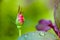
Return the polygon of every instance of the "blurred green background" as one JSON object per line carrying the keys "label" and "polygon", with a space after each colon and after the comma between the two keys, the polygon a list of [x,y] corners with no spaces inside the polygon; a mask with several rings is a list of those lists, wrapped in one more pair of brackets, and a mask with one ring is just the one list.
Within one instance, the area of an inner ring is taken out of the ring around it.
{"label": "blurred green background", "polygon": [[[37,25],[39,20],[42,19],[46,19],[51,20],[54,24],[54,20],[53,9],[50,4],[50,0],[0,0],[0,40],[17,40],[17,38],[19,34],[17,27],[17,25],[15,23],[18,12],[18,6],[20,5],[22,9],[23,14],[25,19],[25,21],[21,29],[22,30],[22,34],[28,33],[29,32],[36,31],[35,25],[36,26]],[[56,34],[51,30],[48,32],[53,32],[51,33]]]}

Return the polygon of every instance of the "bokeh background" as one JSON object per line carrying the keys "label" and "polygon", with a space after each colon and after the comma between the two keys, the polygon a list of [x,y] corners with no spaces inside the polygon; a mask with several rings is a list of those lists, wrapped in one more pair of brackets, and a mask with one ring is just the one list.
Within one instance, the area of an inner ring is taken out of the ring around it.
{"label": "bokeh background", "polygon": [[[35,28],[38,23],[39,20],[44,19],[51,20],[54,24],[54,16],[53,12],[54,14],[52,4],[50,4],[50,0],[0,0],[0,40],[17,40],[17,39],[19,35],[19,34],[16,23],[14,22],[16,22],[16,18],[18,13],[18,6],[20,5],[22,9],[21,12],[22,10],[25,20],[25,21],[21,29],[22,31],[22,35],[29,32],[36,31],[37,31],[36,28]],[[55,34],[53,30],[48,31],[52,33]]]}

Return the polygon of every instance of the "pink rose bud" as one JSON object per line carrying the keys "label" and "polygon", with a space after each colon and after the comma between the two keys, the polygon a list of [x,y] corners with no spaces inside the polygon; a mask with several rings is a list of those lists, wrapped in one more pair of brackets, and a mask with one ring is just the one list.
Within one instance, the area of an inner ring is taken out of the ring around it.
{"label": "pink rose bud", "polygon": [[21,26],[24,22],[24,17],[21,12],[18,14],[18,20]]}

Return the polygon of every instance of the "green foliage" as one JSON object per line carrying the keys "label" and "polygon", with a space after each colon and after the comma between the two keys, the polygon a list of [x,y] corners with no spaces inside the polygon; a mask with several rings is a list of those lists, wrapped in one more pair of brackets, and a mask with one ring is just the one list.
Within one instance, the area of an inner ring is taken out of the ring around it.
{"label": "green foliage", "polygon": [[[17,15],[18,9],[18,4],[22,3],[18,0],[0,0],[0,40],[16,40],[18,36],[18,32],[17,25],[15,23]],[[26,32],[36,31],[35,27],[40,19],[49,19],[53,21],[54,20],[52,14],[53,16],[52,11],[52,9],[47,8],[50,7],[46,4],[47,3],[45,2],[50,3],[46,1],[48,0],[44,1],[45,0],[41,1],[41,2],[36,0],[36,2],[31,4],[27,6],[25,6],[22,8],[24,17],[25,17],[25,21],[24,24],[21,29],[22,29],[22,34],[28,33]]]}
{"label": "green foliage", "polygon": [[[4,0],[3,0],[0,5],[0,33],[1,37],[0,35],[0,40],[17,40],[17,39],[19,35],[18,33],[19,33],[17,28],[17,24],[16,26],[15,22],[17,11],[16,12],[17,8],[18,7],[16,7],[14,2],[11,0],[12,1]],[[17,0],[13,0],[15,1]],[[14,7],[15,7],[15,8],[14,9]]]}
{"label": "green foliage", "polygon": [[[47,0],[43,1],[45,0],[41,1],[39,1],[35,0],[37,1],[31,4],[26,7],[23,8],[23,14],[25,18],[25,22],[22,28],[22,34],[24,34],[28,32],[35,31],[36,31],[35,27],[40,19],[48,19],[52,21],[53,22],[54,22],[53,13],[52,9],[48,7],[50,6],[48,6],[49,2]],[[46,4],[47,1],[48,4]]]}

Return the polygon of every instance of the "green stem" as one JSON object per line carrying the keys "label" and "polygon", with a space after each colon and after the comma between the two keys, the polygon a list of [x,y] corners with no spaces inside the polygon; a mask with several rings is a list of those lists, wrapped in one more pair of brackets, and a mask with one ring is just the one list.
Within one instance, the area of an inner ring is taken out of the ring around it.
{"label": "green stem", "polygon": [[21,37],[21,27],[23,26],[17,26],[18,28],[19,33],[19,37]]}

